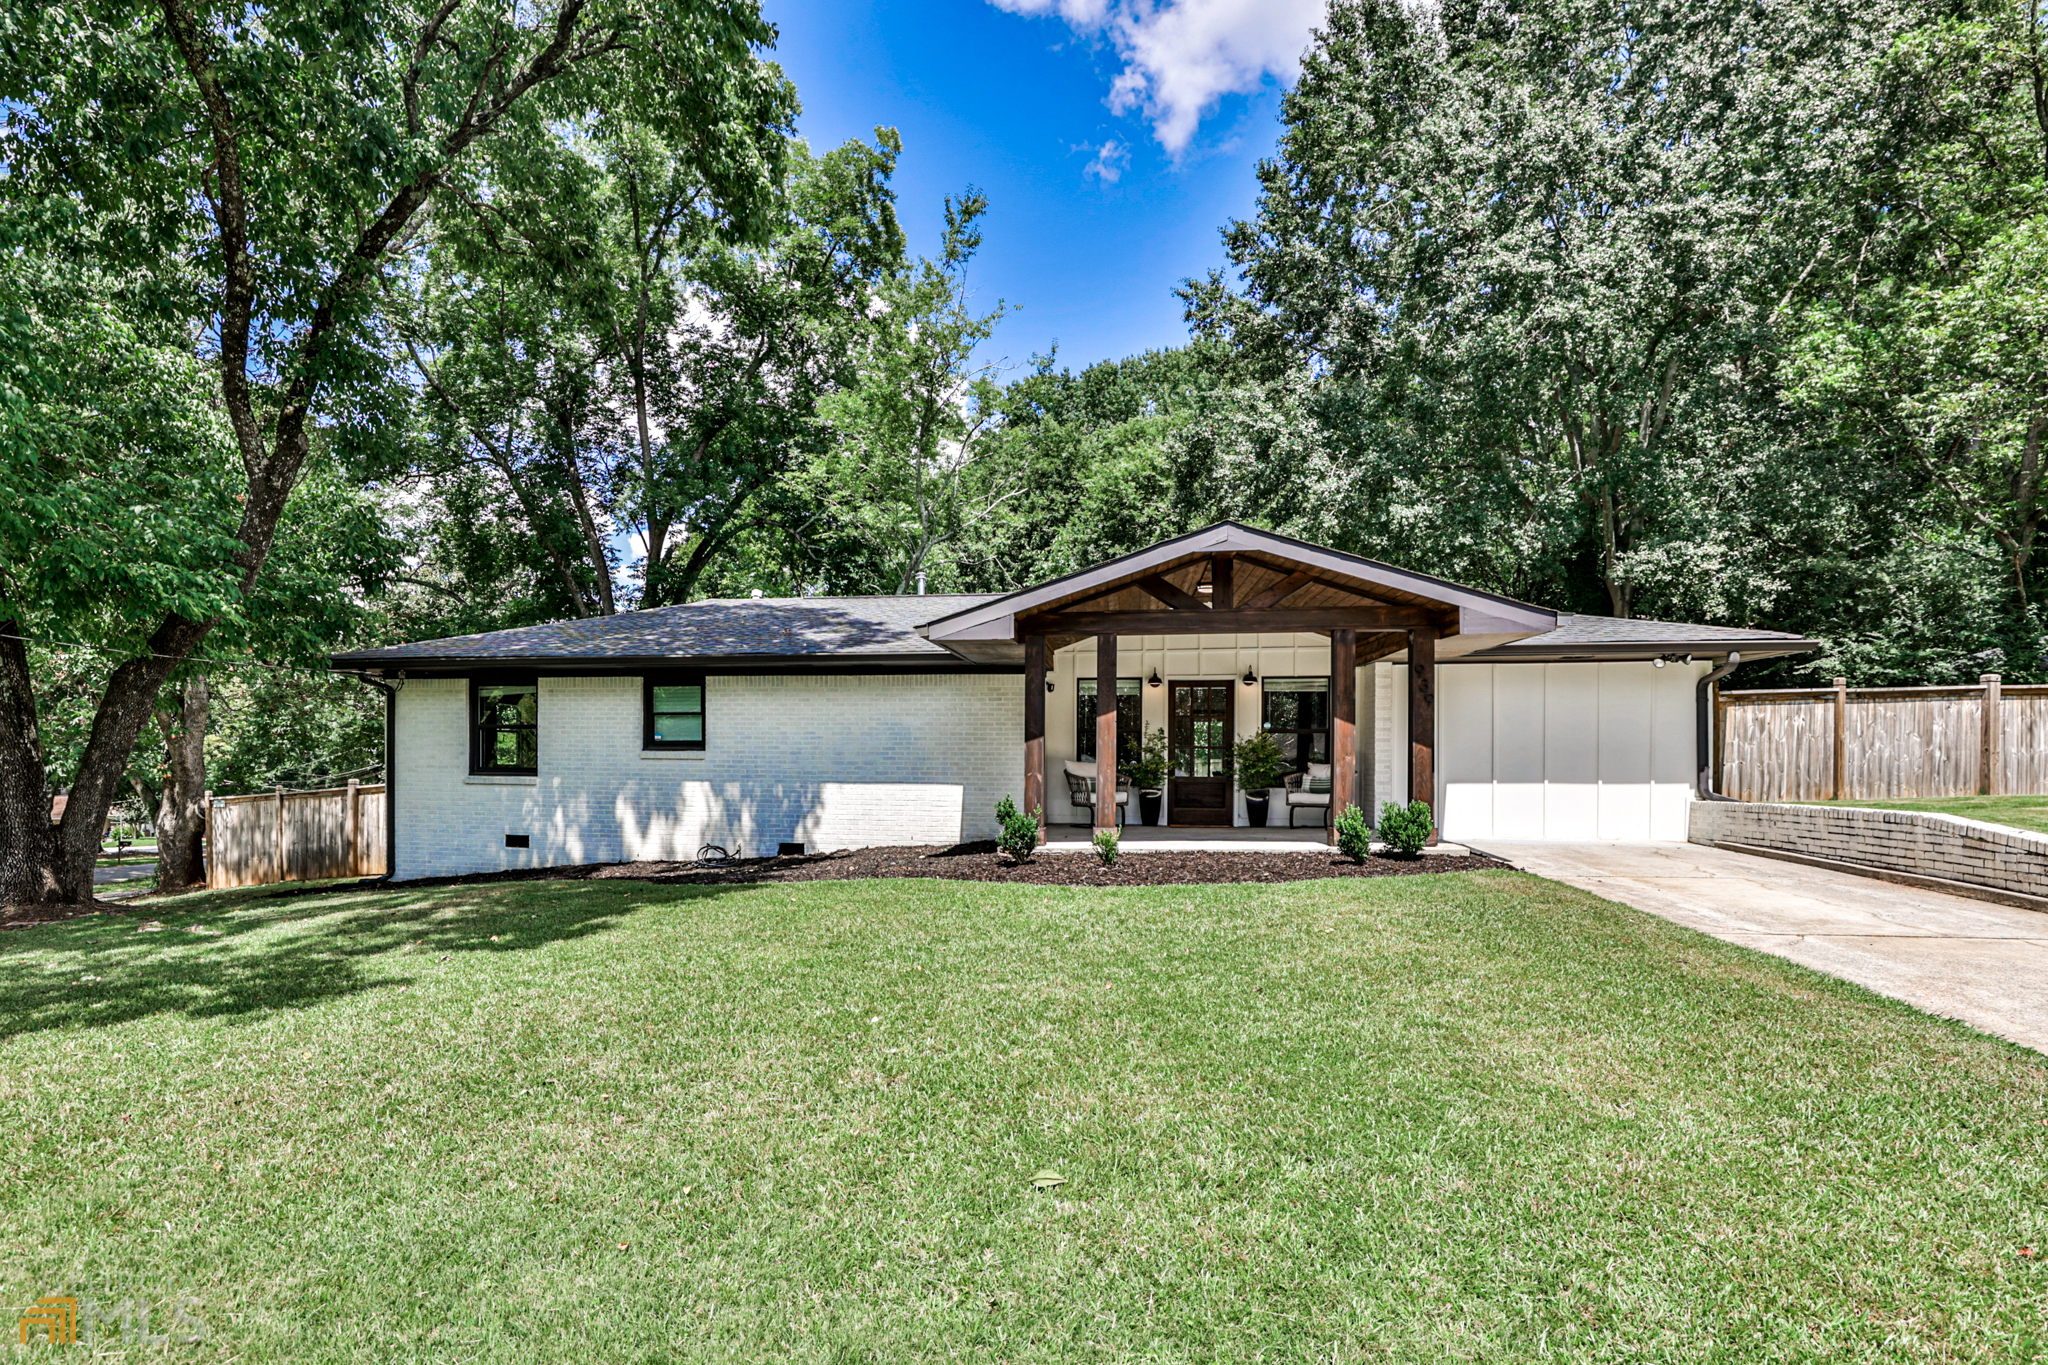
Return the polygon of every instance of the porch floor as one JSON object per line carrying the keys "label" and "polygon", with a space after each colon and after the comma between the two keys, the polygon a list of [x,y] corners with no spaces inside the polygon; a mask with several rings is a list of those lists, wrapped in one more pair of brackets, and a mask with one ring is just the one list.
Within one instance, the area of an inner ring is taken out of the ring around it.
{"label": "porch floor", "polygon": [[[1325,829],[1304,825],[1291,830],[1284,827],[1240,827],[1150,826],[1129,823],[1121,828],[1120,851],[1135,853],[1152,851],[1289,853],[1330,851]],[[1047,853],[1092,853],[1092,829],[1089,825],[1047,825],[1047,842],[1039,851]],[[1469,851],[1465,846],[1445,843],[1424,850],[1428,854],[1466,855]],[[1374,851],[1381,851],[1385,846],[1375,841]]]}

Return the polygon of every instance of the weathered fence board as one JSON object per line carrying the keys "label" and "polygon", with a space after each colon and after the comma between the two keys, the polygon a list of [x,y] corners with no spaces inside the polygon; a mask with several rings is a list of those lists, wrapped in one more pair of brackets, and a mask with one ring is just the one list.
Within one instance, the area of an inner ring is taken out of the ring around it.
{"label": "weathered fence board", "polygon": [[382,875],[385,871],[385,787],[350,783],[348,787],[304,792],[282,792],[232,797],[207,798],[207,886],[216,889],[278,882]]}
{"label": "weathered fence board", "polygon": [[1716,706],[1719,791],[1744,801],[1797,801],[1948,797],[1988,792],[2048,793],[2048,685],[2003,686],[1993,674],[1982,685],[1961,687],[1817,689],[1722,693]]}

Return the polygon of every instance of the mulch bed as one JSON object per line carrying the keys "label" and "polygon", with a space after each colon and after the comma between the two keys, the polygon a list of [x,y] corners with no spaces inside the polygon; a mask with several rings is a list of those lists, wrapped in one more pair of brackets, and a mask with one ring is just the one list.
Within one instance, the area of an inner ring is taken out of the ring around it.
{"label": "mulch bed", "polygon": [[[651,883],[713,886],[881,878],[919,878],[1046,885],[1131,886],[1289,882],[1332,877],[1380,877],[1513,869],[1510,863],[1485,855],[1377,856],[1358,864],[1337,852],[1217,852],[1187,851],[1126,853],[1107,868],[1092,853],[1040,854],[1021,864],[998,852],[991,840],[947,846],[888,846],[814,854],[731,860],[722,863],[644,862],[563,866],[408,881],[405,888],[545,880],[631,880]],[[0,906],[0,930],[30,927],[93,914],[132,914],[146,907],[97,899],[92,905]],[[382,888],[380,879],[340,884],[278,885],[264,899],[322,895],[337,891]]]}
{"label": "mulch bed", "polygon": [[729,885],[898,877],[1051,885],[1120,886],[1286,882],[1335,877],[1380,877],[1511,869],[1511,864],[1488,856],[1369,857],[1361,864],[1334,852],[1215,852],[1189,851],[1126,853],[1107,868],[1092,854],[1040,854],[1020,864],[999,853],[991,840],[948,846],[885,846],[828,853],[735,860],[726,863],[646,862],[556,867],[407,882],[406,886],[455,885],[542,879],[591,880],[622,879],[664,884]]}

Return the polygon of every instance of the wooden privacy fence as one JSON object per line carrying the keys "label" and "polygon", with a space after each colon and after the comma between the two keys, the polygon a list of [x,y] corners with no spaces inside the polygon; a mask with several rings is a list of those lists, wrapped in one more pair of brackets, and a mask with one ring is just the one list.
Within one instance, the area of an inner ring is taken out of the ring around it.
{"label": "wooden privacy fence", "polygon": [[207,798],[206,860],[207,887],[216,889],[290,881],[381,875],[386,872],[385,824],[386,788],[350,781],[345,788]]}
{"label": "wooden privacy fence", "polygon": [[1974,686],[1849,689],[1841,678],[1832,689],[1798,689],[1721,693],[1717,701],[1715,736],[1719,792],[1743,801],[1915,798],[2004,793],[2048,793],[2048,684],[2005,687],[1993,673]]}

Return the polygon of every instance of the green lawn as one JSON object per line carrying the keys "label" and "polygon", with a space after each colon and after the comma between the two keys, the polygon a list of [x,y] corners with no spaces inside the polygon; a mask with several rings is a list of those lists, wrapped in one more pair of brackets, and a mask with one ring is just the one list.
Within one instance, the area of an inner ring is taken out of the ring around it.
{"label": "green lawn", "polygon": [[1990,822],[2032,831],[2048,833],[2048,795],[2024,795],[1974,796],[1918,799],[1854,800],[1835,802],[1818,802],[1810,804],[1837,805],[1934,812]]}
{"label": "green lawn", "polygon": [[[669,1361],[2019,1361],[2048,1352],[2048,1238],[2048,1081],[2042,1056],[1564,887],[1514,873],[1244,886],[1063,890],[923,880],[682,889],[613,881],[180,898],[138,912],[0,934],[0,1130],[7,1134],[0,1271],[14,1305],[48,1293],[190,1295],[212,1335],[170,1356],[222,1360]],[[1030,1178],[1050,1168],[1069,1182],[1041,1193]]]}

